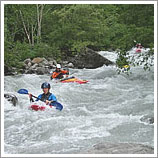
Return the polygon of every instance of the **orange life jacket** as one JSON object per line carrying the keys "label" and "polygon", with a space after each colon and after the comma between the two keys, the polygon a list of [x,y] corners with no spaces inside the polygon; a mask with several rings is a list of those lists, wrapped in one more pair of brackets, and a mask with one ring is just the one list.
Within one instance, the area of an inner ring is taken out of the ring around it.
{"label": "orange life jacket", "polygon": [[59,71],[54,71],[51,77],[54,78],[58,78],[59,79],[63,78],[64,73],[65,74],[68,74],[70,72],[66,70],[61,70]]}

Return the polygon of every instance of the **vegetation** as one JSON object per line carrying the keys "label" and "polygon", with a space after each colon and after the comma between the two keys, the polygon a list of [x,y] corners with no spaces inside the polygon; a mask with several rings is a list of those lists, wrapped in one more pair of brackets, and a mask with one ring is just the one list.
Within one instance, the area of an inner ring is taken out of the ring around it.
{"label": "vegetation", "polygon": [[17,66],[19,62],[20,62],[27,58],[33,58],[38,56],[47,58],[52,57],[58,60],[62,60],[66,56],[73,56],[76,52],[80,52],[83,47],[87,47],[99,50],[116,49],[121,49],[120,56],[117,62],[118,66],[121,67],[129,64],[125,56],[127,51],[134,46],[133,40],[141,42],[144,47],[153,47],[154,39],[154,5],[150,4],[126,4],[120,5],[100,4],[91,5],[93,4],[70,4],[72,5],[64,4],[26,4],[6,4],[4,8],[4,32],[5,36],[4,40],[5,50],[5,65],[10,66]]}

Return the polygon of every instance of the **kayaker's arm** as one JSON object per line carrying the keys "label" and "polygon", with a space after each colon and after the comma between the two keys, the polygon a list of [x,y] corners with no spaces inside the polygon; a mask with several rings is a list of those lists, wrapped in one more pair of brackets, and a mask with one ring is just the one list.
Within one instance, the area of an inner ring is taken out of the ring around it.
{"label": "kayaker's arm", "polygon": [[37,99],[34,101],[38,101],[41,100],[42,96],[42,95],[41,93],[38,97],[34,97]]}
{"label": "kayaker's arm", "polygon": [[32,98],[32,94],[29,93],[28,96],[29,94],[30,102],[34,102],[34,99]]}
{"label": "kayaker's arm", "polygon": [[69,75],[69,70],[61,70],[62,73],[68,75]]}
{"label": "kayaker's arm", "polygon": [[46,100],[46,104],[50,104],[57,101],[56,96],[54,94],[50,94],[52,95],[49,97],[49,100]]}
{"label": "kayaker's arm", "polygon": [[30,102],[34,102],[34,99],[32,98],[30,98]]}

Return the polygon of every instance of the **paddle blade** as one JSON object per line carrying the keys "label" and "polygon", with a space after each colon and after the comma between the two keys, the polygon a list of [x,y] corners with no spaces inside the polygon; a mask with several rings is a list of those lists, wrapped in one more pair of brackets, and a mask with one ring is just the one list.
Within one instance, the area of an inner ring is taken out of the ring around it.
{"label": "paddle blade", "polygon": [[55,101],[53,102],[49,105],[56,107],[56,109],[61,111],[63,108],[63,106],[58,102]]}
{"label": "paddle blade", "polygon": [[18,89],[18,93],[23,94],[28,94],[28,90],[24,89],[20,89],[19,91]]}

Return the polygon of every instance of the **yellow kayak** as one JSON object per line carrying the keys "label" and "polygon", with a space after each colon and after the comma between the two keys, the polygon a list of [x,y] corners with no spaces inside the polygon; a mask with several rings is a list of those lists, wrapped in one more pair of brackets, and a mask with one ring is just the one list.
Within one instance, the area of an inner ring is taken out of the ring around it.
{"label": "yellow kayak", "polygon": [[60,82],[65,83],[71,82],[75,82],[81,84],[87,83],[88,81],[87,80],[83,80],[73,77],[69,78],[67,78],[60,80]]}

